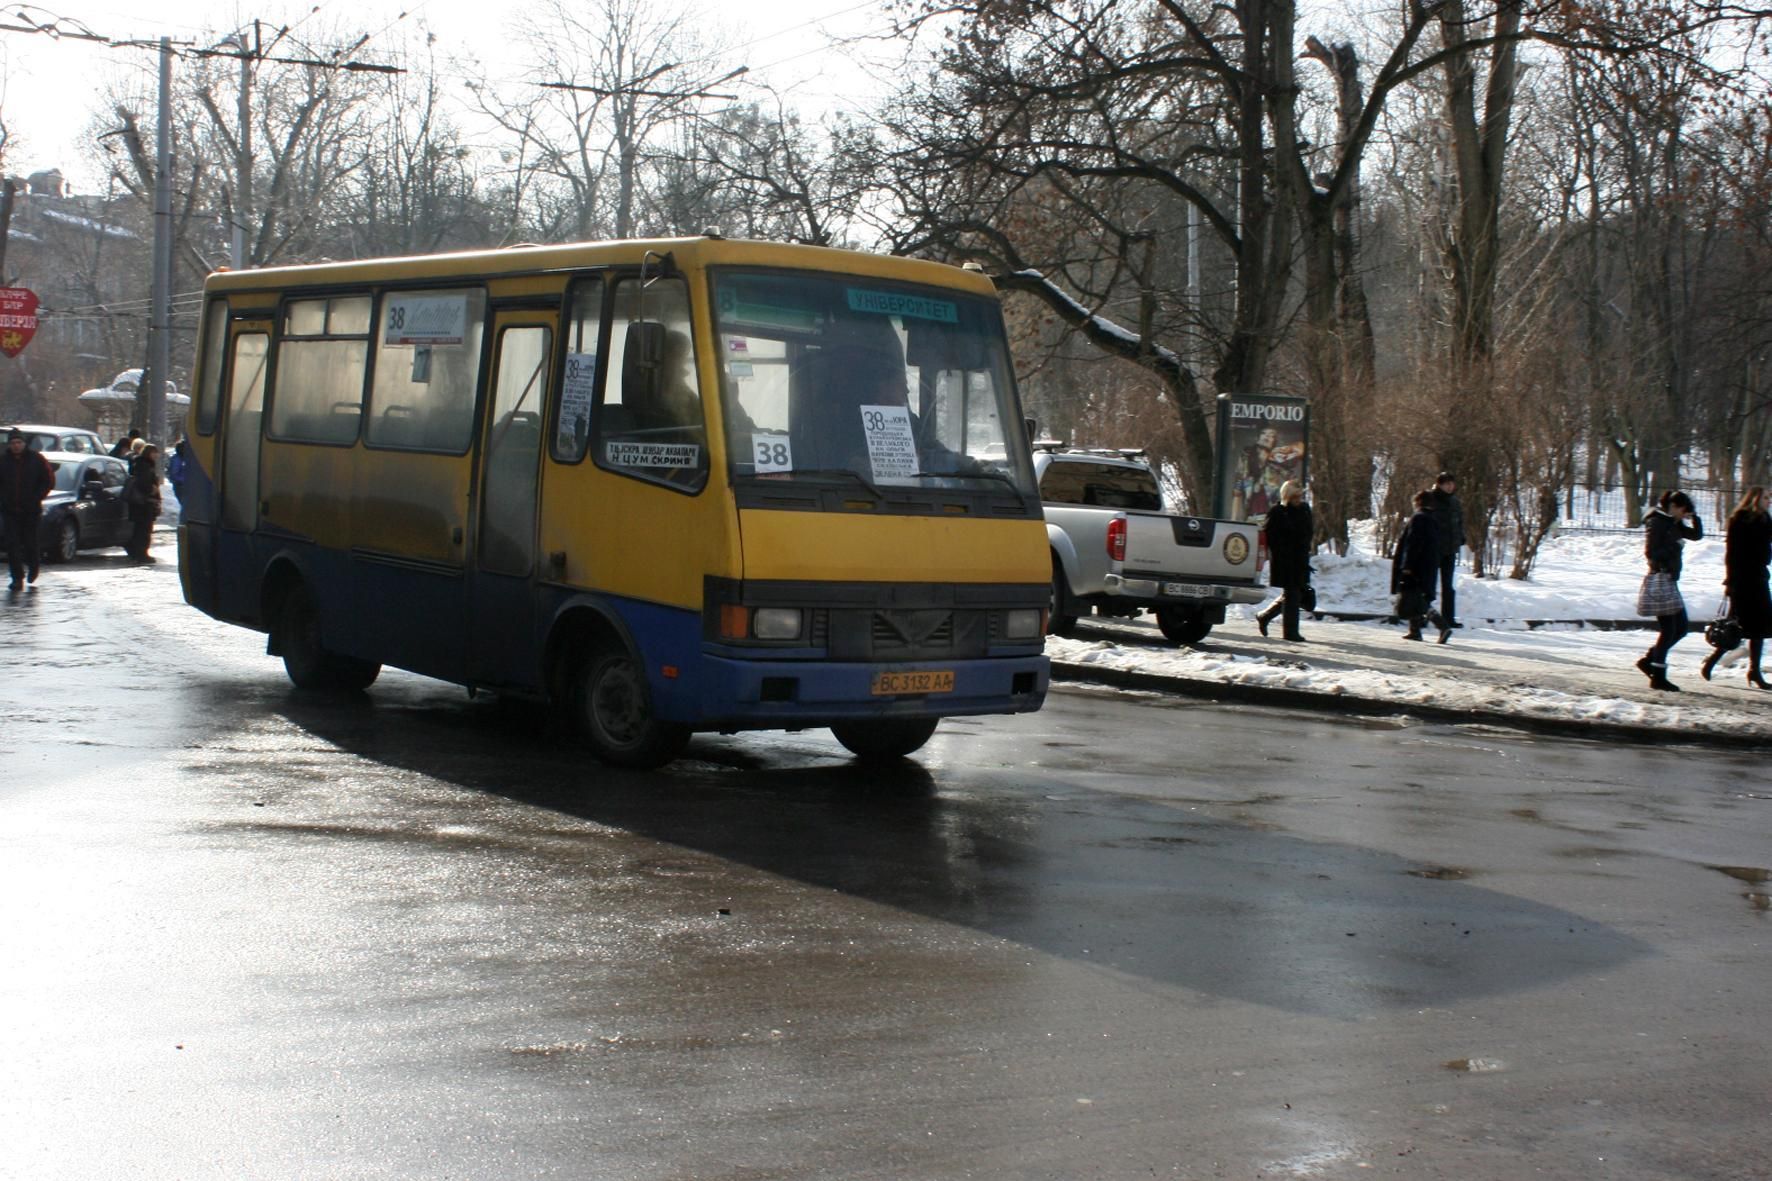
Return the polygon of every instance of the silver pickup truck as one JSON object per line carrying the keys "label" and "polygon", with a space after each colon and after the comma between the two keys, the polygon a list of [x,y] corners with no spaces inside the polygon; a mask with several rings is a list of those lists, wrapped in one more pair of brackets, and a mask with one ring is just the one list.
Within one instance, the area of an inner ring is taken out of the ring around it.
{"label": "silver pickup truck", "polygon": [[1265,554],[1256,524],[1163,514],[1160,485],[1140,452],[1071,449],[1036,443],[1035,462],[1052,556],[1053,584],[1050,606],[1050,632],[1068,636],[1081,614],[1128,617],[1150,610],[1164,636],[1176,644],[1196,644],[1224,619],[1227,604],[1260,602],[1267,594],[1261,578]]}

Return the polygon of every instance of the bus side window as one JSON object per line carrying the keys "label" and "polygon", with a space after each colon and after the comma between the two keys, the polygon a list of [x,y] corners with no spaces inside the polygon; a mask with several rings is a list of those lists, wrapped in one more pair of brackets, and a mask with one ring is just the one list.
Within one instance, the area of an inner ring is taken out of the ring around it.
{"label": "bus side window", "polygon": [[554,427],[551,433],[550,452],[555,461],[570,463],[582,462],[589,449],[592,416],[595,412],[596,375],[602,330],[604,285],[600,277],[576,281],[569,290],[566,329],[566,351],[560,379],[560,393],[554,404]]}
{"label": "bus side window", "polygon": [[608,357],[601,397],[592,415],[592,451],[599,465],[635,478],[669,484],[688,491],[699,490],[707,481],[708,461],[701,396],[692,340],[687,288],[680,279],[659,279],[643,290],[638,278],[626,278],[615,286]]}

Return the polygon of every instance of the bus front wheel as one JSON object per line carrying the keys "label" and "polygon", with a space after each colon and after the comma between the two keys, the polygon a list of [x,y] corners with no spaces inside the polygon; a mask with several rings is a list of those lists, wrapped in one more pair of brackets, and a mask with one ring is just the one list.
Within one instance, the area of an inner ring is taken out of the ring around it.
{"label": "bus front wheel", "polygon": [[690,728],[654,717],[642,667],[626,649],[604,649],[593,652],[580,666],[576,678],[574,700],[578,732],[600,761],[618,767],[649,770],[670,762],[684,749],[691,735]]}
{"label": "bus front wheel", "polygon": [[838,742],[864,762],[882,763],[901,759],[922,747],[937,729],[938,718],[906,718],[835,723],[831,728]]}
{"label": "bus front wheel", "polygon": [[320,615],[310,591],[304,586],[296,586],[285,598],[280,618],[279,647],[289,679],[298,688],[306,690],[335,690],[358,691],[365,689],[377,679],[381,667],[379,663],[338,655],[323,646]]}

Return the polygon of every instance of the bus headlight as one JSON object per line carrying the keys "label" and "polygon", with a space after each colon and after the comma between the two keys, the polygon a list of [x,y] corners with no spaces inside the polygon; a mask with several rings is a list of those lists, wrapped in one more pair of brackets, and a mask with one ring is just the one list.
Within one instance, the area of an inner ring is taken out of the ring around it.
{"label": "bus headlight", "polygon": [[755,638],[763,640],[789,640],[798,638],[801,633],[801,609],[764,607],[755,609],[752,621],[752,630]]}
{"label": "bus headlight", "polygon": [[1036,607],[1006,610],[1004,620],[1004,638],[1015,640],[1034,639],[1042,634],[1041,610]]}

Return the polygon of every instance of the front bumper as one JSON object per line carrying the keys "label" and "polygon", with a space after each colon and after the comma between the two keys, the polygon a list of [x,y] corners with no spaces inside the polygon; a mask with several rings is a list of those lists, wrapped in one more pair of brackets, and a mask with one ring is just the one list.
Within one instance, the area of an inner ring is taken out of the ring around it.
{"label": "front bumper", "polygon": [[[1049,660],[1043,655],[947,661],[922,661],[899,664],[744,659],[707,655],[700,666],[703,680],[699,716],[683,720],[702,730],[730,730],[808,727],[863,717],[934,717],[1029,712],[1040,709],[1049,686]],[[954,688],[947,692],[882,696],[871,692],[876,673],[952,672]]]}

